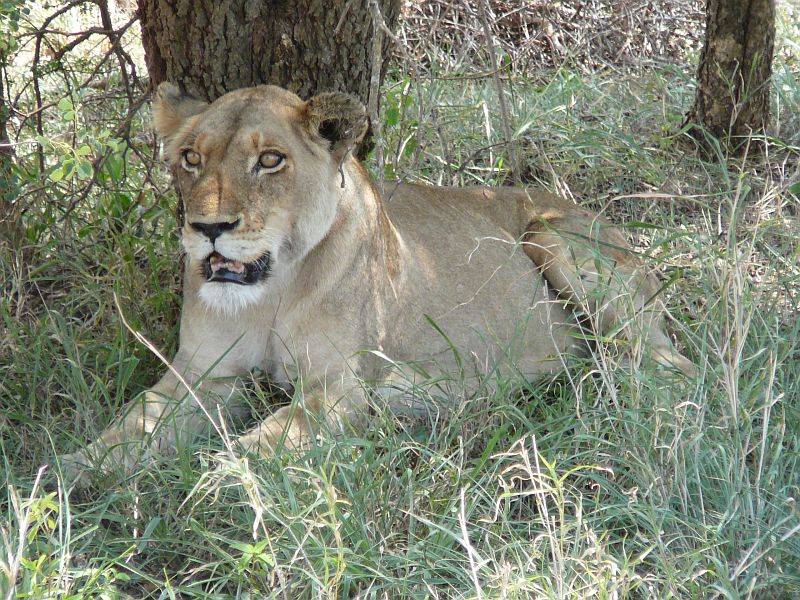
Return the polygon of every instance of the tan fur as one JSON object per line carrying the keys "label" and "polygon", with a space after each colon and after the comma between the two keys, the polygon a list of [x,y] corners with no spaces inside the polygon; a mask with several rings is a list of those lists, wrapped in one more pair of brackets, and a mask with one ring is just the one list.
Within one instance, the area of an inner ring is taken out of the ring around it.
{"label": "tan fur", "polygon": [[[592,315],[600,333],[624,330],[632,342],[642,342],[655,359],[691,372],[691,363],[674,351],[662,329],[655,283],[628,247],[622,234],[601,218],[556,196],[538,190],[501,188],[437,188],[420,185],[388,184],[382,200],[363,168],[348,152],[362,137],[367,122],[362,105],[342,94],[325,94],[306,102],[282,89],[266,86],[230,92],[210,105],[180,97],[174,86],[161,87],[154,108],[155,122],[186,206],[183,242],[187,252],[179,350],[171,371],[90,447],[65,459],[77,478],[91,462],[130,467],[152,450],[172,447],[208,424],[175,372],[191,384],[212,415],[236,393],[236,378],[259,366],[277,380],[294,383],[303,401],[279,410],[239,440],[243,448],[268,451],[281,443],[301,445],[322,417],[334,424],[365,413],[364,380],[394,401],[404,399],[398,388],[426,378],[455,377],[468,391],[487,370],[530,377],[562,370],[566,354],[584,351],[574,335],[574,307]],[[274,259],[271,277],[253,289],[205,282],[200,265],[213,249],[233,259],[249,262],[268,250]],[[253,165],[265,148],[286,154],[285,167],[276,173],[255,174]],[[189,224],[238,221],[238,227],[221,235],[213,246]],[[202,154],[202,167],[194,174],[181,167],[181,153],[186,147]]]}

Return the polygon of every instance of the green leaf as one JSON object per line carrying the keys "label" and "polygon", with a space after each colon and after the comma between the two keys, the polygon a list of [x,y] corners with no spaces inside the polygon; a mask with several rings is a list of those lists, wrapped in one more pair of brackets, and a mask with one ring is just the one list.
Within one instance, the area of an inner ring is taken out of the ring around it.
{"label": "green leaf", "polygon": [[92,164],[86,160],[82,159],[78,161],[76,168],[79,179],[89,179],[92,175],[93,171]]}
{"label": "green leaf", "polygon": [[416,149],[418,145],[417,139],[412,137],[412,138],[408,140],[403,151],[403,157],[410,158]]}
{"label": "green leaf", "polygon": [[392,106],[386,110],[385,116],[386,126],[391,127],[398,123],[400,114],[399,108],[396,106]]}
{"label": "green leaf", "polygon": [[142,552],[151,538],[154,531],[162,521],[162,517],[152,517],[146,526],[139,541],[137,545],[137,552]]}
{"label": "green leaf", "polygon": [[111,155],[104,161],[104,169],[112,179],[117,182],[121,181],[122,177],[124,162],[119,155]]}
{"label": "green leaf", "polygon": [[75,171],[75,161],[71,158],[65,158],[61,164],[61,169],[63,173],[63,178],[68,179],[72,177]]}

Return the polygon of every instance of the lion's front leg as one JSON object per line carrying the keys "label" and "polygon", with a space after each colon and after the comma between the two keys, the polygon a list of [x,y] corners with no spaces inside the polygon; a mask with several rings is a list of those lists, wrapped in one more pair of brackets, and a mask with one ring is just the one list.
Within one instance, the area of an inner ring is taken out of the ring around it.
{"label": "lion's front leg", "polygon": [[[177,371],[181,377],[169,372],[152,388],[130,403],[122,417],[117,419],[93,442],[78,452],[61,456],[57,465],[67,485],[74,483],[80,487],[89,483],[91,471],[96,468],[103,472],[114,472],[129,473],[144,460],[156,453],[170,452],[180,444],[185,443],[201,432],[216,424],[219,415],[218,406],[225,403],[235,392],[235,382],[233,378],[215,379],[204,378],[194,365],[183,363],[185,368]],[[182,361],[176,360],[176,364],[180,365]]]}
{"label": "lion's front leg", "polygon": [[219,408],[239,399],[236,389],[239,378],[264,359],[264,330],[243,318],[236,325],[224,314],[207,311],[199,304],[192,280],[187,278],[186,296],[181,323],[179,350],[168,371],[157,384],[129,404],[124,414],[113,422],[99,437],[82,450],[60,457],[54,470],[63,474],[65,483],[76,482],[79,486],[88,482],[93,468],[105,472],[120,471],[128,474],[143,460],[158,452],[170,451],[178,445],[189,442],[198,434],[209,429],[220,416]]}
{"label": "lion's front leg", "polygon": [[279,409],[258,425],[240,437],[238,441],[243,450],[268,457],[280,447],[292,450],[299,450],[309,445],[317,431],[324,427],[339,431],[346,423],[351,422],[365,411],[367,404],[363,389],[353,380],[348,383],[342,382],[332,385],[318,385],[304,392],[301,400]]}

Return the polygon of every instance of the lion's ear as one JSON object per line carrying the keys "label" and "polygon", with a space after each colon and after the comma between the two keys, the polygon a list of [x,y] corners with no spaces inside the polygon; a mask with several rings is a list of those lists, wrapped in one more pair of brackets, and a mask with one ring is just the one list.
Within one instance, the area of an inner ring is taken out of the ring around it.
{"label": "lion's ear", "polygon": [[208,108],[209,104],[183,92],[174,83],[164,82],[159,85],[156,91],[152,109],[155,128],[157,133],[167,142],[171,141],[177,133],[181,130],[187,119],[203,112]]}
{"label": "lion's ear", "polygon": [[322,142],[327,142],[330,151],[336,160],[342,160],[348,152],[361,142],[368,128],[367,114],[364,105],[357,99],[347,94],[336,92],[325,92],[315,96],[306,102],[303,111],[304,123],[310,134]]}

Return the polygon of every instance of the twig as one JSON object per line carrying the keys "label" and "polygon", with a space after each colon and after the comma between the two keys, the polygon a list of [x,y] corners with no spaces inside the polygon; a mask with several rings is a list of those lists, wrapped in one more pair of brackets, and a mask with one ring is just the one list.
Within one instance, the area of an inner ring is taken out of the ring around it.
{"label": "twig", "polygon": [[344,22],[347,15],[352,4],[353,0],[348,0],[346,4],[334,29],[334,35],[338,35],[339,32]]}
{"label": "twig", "polygon": [[97,4],[99,8],[101,16],[101,22],[104,28],[109,31],[108,36],[112,46],[114,53],[117,57],[120,69],[120,73],[125,89],[129,104],[133,104],[133,96],[129,79],[126,67],[126,62],[132,66],[132,69],[135,69],[133,61],[122,48],[121,43],[120,44],[122,35],[117,33],[114,29],[108,7],[108,0],[98,0]]}
{"label": "twig", "polygon": [[482,153],[488,150],[490,151],[495,147],[503,145],[503,141],[498,143],[495,143],[484,146],[477,149],[465,160],[461,164],[455,171],[453,174],[454,178],[459,175],[466,170],[470,163],[474,162]]}
{"label": "twig", "polygon": [[503,86],[498,73],[499,71],[496,53],[497,51],[489,20],[487,14],[486,0],[478,0],[479,17],[483,26],[488,48],[493,80],[500,110],[503,134],[511,162],[511,175],[514,180],[518,182],[520,173],[515,144],[512,143],[512,132],[510,120],[509,110],[504,93]]}

